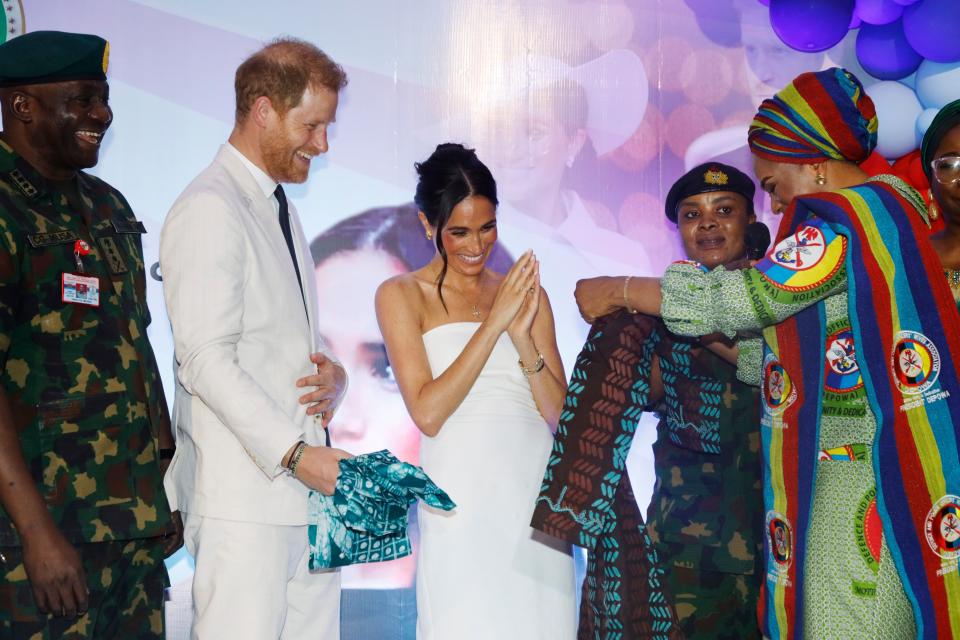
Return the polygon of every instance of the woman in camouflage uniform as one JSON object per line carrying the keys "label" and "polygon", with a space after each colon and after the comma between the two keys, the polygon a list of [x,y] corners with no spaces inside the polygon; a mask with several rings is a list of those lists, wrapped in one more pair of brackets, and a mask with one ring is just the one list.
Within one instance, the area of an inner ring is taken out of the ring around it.
{"label": "woman in camouflage uniform", "polygon": [[[760,580],[762,506],[758,390],[736,379],[735,367],[704,347],[705,341],[675,335],[654,317],[622,311],[596,321],[579,356],[533,522],[535,528],[588,548],[588,570],[584,585],[580,622],[580,638],[665,637],[678,632],[688,639],[759,638],[756,609]],[[676,225],[688,257],[712,268],[744,261],[746,229],[753,220],[754,183],[735,167],[710,162],[690,170],[673,185],[666,199],[665,214]],[[652,409],[660,415],[654,451],[656,482],[645,529],[623,465],[640,413]],[[663,598],[663,607],[650,607],[650,602]],[[667,621],[673,607],[677,620]]]}

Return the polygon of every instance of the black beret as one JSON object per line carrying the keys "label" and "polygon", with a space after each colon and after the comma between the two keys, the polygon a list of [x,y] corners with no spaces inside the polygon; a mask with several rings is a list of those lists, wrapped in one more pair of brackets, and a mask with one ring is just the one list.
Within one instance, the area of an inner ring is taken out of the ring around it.
{"label": "black beret", "polygon": [[681,201],[690,196],[708,192],[725,191],[740,194],[746,199],[751,213],[753,209],[753,199],[755,192],[755,185],[751,178],[741,171],[732,166],[716,162],[711,162],[694,167],[675,182],[667,194],[665,205],[666,217],[676,224],[678,215],[677,209]]}
{"label": "black beret", "polygon": [[55,31],[36,31],[24,34],[0,44],[0,85],[5,87],[79,80],[105,80],[109,54],[109,43],[99,36]]}

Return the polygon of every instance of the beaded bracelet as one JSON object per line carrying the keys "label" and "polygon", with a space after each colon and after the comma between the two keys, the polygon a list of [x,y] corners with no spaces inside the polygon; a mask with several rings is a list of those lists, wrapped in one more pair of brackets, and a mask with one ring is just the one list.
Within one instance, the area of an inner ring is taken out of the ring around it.
{"label": "beaded bracelet", "polygon": [[295,476],[297,467],[303,454],[307,447],[306,443],[303,441],[299,441],[288,463],[287,467],[291,474]]}
{"label": "beaded bracelet", "polygon": [[521,371],[525,377],[529,377],[541,371],[544,367],[544,360],[542,354],[538,353],[538,357],[532,367],[526,367],[521,358],[518,361]]}

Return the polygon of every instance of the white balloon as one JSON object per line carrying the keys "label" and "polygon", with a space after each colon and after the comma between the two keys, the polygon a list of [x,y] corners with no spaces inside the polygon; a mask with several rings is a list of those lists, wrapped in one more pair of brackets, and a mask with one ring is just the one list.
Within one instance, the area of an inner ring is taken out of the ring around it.
{"label": "white balloon", "polygon": [[879,125],[877,151],[884,157],[890,160],[898,158],[917,148],[916,131],[915,125],[917,118],[923,111],[923,107],[916,95],[910,88],[896,81],[881,81],[865,89],[875,103]]}
{"label": "white balloon", "polygon": [[939,109],[956,99],[960,98],[960,62],[942,63],[924,60],[917,71],[915,85],[917,94],[924,107]]}
{"label": "white balloon", "polygon": [[936,108],[928,108],[921,112],[916,121],[916,136],[917,146],[919,146],[925,133],[931,124],[934,118],[940,110]]}

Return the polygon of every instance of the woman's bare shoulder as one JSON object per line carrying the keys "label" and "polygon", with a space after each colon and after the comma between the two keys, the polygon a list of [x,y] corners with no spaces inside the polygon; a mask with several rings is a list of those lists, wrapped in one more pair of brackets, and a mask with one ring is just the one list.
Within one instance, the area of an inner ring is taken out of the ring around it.
{"label": "woman's bare shoulder", "polygon": [[389,278],[380,284],[378,291],[390,292],[397,291],[404,291],[416,286],[416,278],[414,273],[403,273]]}
{"label": "woman's bare shoulder", "polygon": [[427,302],[426,298],[429,284],[421,270],[413,272],[405,273],[394,276],[384,281],[378,288],[376,294],[376,301],[378,305],[388,305],[394,309],[402,309],[416,312],[417,316],[422,316]]}

